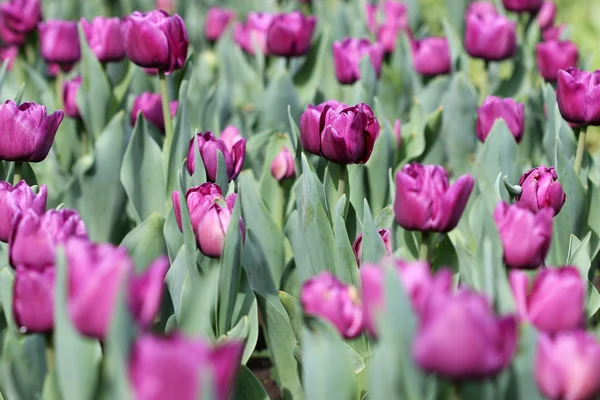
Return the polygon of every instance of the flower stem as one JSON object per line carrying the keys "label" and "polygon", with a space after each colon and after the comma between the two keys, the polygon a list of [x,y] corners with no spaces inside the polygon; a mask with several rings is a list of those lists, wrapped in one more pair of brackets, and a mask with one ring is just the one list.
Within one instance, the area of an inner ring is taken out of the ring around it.
{"label": "flower stem", "polygon": [[346,193],[347,179],[347,165],[343,164],[340,167],[339,177],[338,184],[338,198],[339,198]]}
{"label": "flower stem", "polygon": [[574,164],[574,170],[577,175],[580,173],[583,161],[583,157],[585,149],[587,126],[581,128],[579,133],[578,144]]}
{"label": "flower stem", "polygon": [[22,178],[22,162],[20,161],[16,161],[15,164],[14,174],[13,181],[13,186],[17,184]]}
{"label": "flower stem", "polygon": [[54,354],[53,339],[53,335],[52,333],[45,335],[46,343],[45,355],[46,357],[46,371],[47,375],[50,375],[54,370]]}
{"label": "flower stem", "polygon": [[170,110],[168,90],[167,86],[166,77],[164,71],[159,71],[159,77],[162,105],[163,114],[165,130],[165,136],[164,149],[168,155],[169,153],[173,138],[174,132],[172,120]]}
{"label": "flower stem", "polygon": [[419,259],[428,262],[429,260],[429,242],[430,236],[429,232],[422,232],[421,241],[419,251]]}
{"label": "flower stem", "polygon": [[486,59],[484,62],[483,76],[481,81],[480,90],[480,102],[482,103],[485,99],[487,97],[489,88],[489,63]]}
{"label": "flower stem", "polygon": [[61,69],[59,69],[59,70],[56,77],[56,83],[57,105],[57,109],[62,109],[64,108],[63,99],[63,83],[64,75]]}

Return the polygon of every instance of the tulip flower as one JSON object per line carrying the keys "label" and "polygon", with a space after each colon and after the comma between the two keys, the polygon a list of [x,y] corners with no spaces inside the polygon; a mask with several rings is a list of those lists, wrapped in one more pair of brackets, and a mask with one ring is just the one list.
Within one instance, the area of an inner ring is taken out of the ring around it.
{"label": "tulip flower", "polygon": [[210,41],[216,41],[223,35],[230,24],[236,17],[235,11],[217,7],[211,7],[208,11],[206,15],[204,29],[204,36]]}
{"label": "tulip flower", "polygon": [[239,131],[236,126],[232,125],[228,125],[221,133],[218,138],[220,140],[224,142],[228,150],[232,153],[235,144],[241,141],[245,141],[245,139],[241,136]]}
{"label": "tulip flower", "polygon": [[552,27],[546,28],[542,33],[542,37],[543,41],[550,41],[554,40],[559,41],[562,39],[566,26],[565,24],[561,24]]}
{"label": "tulip flower", "polygon": [[287,57],[300,57],[306,55],[310,48],[312,36],[316,25],[316,17],[312,16],[305,17],[300,11],[295,11],[290,13],[276,15],[273,19],[267,32],[266,43],[270,54]]}
{"label": "tulip flower", "polygon": [[63,89],[63,99],[64,111],[66,115],[72,118],[81,118],[80,110],[77,104],[77,97],[78,91],[81,85],[82,79],[80,76],[78,76],[68,81],[64,82]]}
{"label": "tulip flower", "polygon": [[453,185],[449,185],[447,174],[443,167],[435,165],[424,165],[413,163],[404,166],[396,175],[396,194],[394,208],[396,221],[405,229],[426,232],[447,232],[455,228],[465,208],[474,185],[474,178],[470,175],[462,175]]}
{"label": "tulip flower", "polygon": [[249,12],[245,24],[239,23],[234,26],[234,39],[243,51],[250,55],[254,55],[256,50],[265,55],[269,55],[267,44],[267,33],[274,18],[273,14],[265,13],[259,13]]}
{"label": "tulip flower", "polygon": [[513,57],[516,53],[517,46],[516,35],[516,23],[499,14],[494,14],[488,11],[482,13],[477,7],[475,12],[468,12],[466,16],[465,41],[465,49],[470,56],[488,61],[498,61],[507,59]]}
{"label": "tulip flower", "polygon": [[[205,183],[197,187],[190,188],[186,193],[186,202],[189,210],[192,227],[194,231],[198,247],[203,254],[209,257],[220,258],[224,247],[225,238],[237,196],[235,193],[230,194],[227,198],[223,197],[222,192],[220,187],[212,183]],[[182,225],[180,203],[180,195],[178,191],[174,191],[172,195],[172,199],[174,207],[174,211],[179,228],[182,230]],[[244,235],[244,225],[240,218],[240,230]]]}
{"label": "tulip flower", "polygon": [[39,0],[10,0],[1,4],[0,5],[0,16],[7,28],[20,34],[26,34],[35,30],[36,30],[38,24],[42,19],[41,5]]}
{"label": "tulip flower", "polygon": [[228,181],[234,180],[240,173],[245,159],[246,145],[245,139],[240,140],[234,144],[231,150],[227,147],[226,143],[222,140],[215,138],[211,132],[207,132],[203,134],[199,133],[193,138],[190,141],[186,166],[190,175],[194,175],[196,163],[194,146],[196,141],[206,172],[207,180],[211,182],[215,182],[217,177],[218,157],[218,151],[220,151],[224,157]]}
{"label": "tulip flower", "polygon": [[90,22],[83,18],[80,20],[82,27],[90,48],[100,62],[104,63],[109,62],[114,62],[123,60],[125,56],[125,50],[123,42],[123,38],[121,32],[121,19],[115,18],[96,17]]}
{"label": "tulip flower", "polygon": [[[380,229],[378,232],[382,240],[388,256],[391,256],[392,252],[391,235],[391,230],[387,229]],[[352,247],[355,257],[358,266],[360,267],[361,262],[362,258],[362,246],[363,234],[360,234],[353,243]]]}
{"label": "tulip flower", "polygon": [[53,20],[49,20],[39,24],[40,46],[41,55],[47,63],[54,63],[62,65],[69,65],[74,64],[79,61],[81,57],[81,53],[78,32],[77,23],[73,21]]}
{"label": "tulip flower", "polygon": [[559,70],[577,66],[579,58],[579,53],[576,45],[569,41],[560,41],[552,40],[550,41],[542,42],[536,45],[536,55],[538,68],[541,76],[547,81],[553,82],[557,80]]}
{"label": "tulip flower", "polygon": [[341,84],[352,84],[361,78],[360,64],[363,57],[368,56],[375,73],[379,77],[381,71],[384,53],[382,45],[378,43],[371,44],[369,40],[365,38],[361,39],[345,38],[342,42],[334,41],[333,46],[333,57],[336,76],[338,80]]}
{"label": "tulip flower", "polygon": [[564,119],[571,123],[591,125],[596,125],[600,124],[600,102],[596,101],[600,93],[600,70],[591,73],[571,67],[567,69],[558,71],[557,98],[560,111]]}
{"label": "tulip flower", "polygon": [[350,107],[347,105],[333,100],[329,100],[316,106],[310,105],[307,108],[301,115],[299,128],[300,132],[300,141],[304,150],[312,154],[320,155],[321,141],[321,132],[320,123],[321,115],[327,105],[339,111]]}
{"label": "tulip flower", "polygon": [[50,77],[54,78],[58,76],[61,71],[66,73],[70,71],[74,68],[75,64],[66,64],[48,63],[46,69],[46,73],[48,77]]}
{"label": "tulip flower", "polygon": [[547,167],[543,166],[531,169],[520,177],[519,184],[522,188],[522,194],[515,197],[516,203],[521,206],[529,209],[534,212],[536,212],[543,208],[550,207],[553,211],[555,216],[559,213],[566,200],[566,195],[560,183],[554,167]]}
{"label": "tulip flower", "polygon": [[0,125],[3,129],[0,139],[0,159],[8,161],[18,161],[39,162],[44,160],[48,154],[59,126],[65,114],[61,109],[48,116],[45,106],[29,102],[18,105],[13,100],[8,100],[0,106]]}
{"label": "tulip flower", "polygon": [[511,206],[503,202],[499,202],[494,211],[494,217],[504,249],[504,261],[509,268],[522,269],[535,269],[543,263],[550,247],[552,236],[552,220],[554,212],[552,208],[542,208],[536,213],[528,209],[515,204]]}
{"label": "tulip flower", "polygon": [[22,332],[39,333],[48,332],[52,330],[54,323],[54,301],[55,269],[51,267],[44,268],[40,270],[33,270],[19,265],[16,269],[14,286],[13,291],[13,313],[16,324]]}
{"label": "tulip flower", "polygon": [[552,1],[544,1],[536,17],[539,28],[543,31],[550,28],[554,25],[557,9],[556,4]]}
{"label": "tulip flower", "polygon": [[476,131],[478,139],[482,142],[484,142],[492,129],[494,124],[497,119],[503,119],[517,142],[518,144],[522,139],[525,127],[525,105],[522,103],[518,103],[511,98],[504,99],[494,96],[488,96],[483,103],[477,110],[477,120]]}
{"label": "tulip flower", "polygon": [[212,391],[215,400],[225,400],[229,398],[235,384],[237,371],[241,362],[244,346],[243,342],[230,341],[214,347],[202,339],[190,339],[176,333],[164,338],[144,333],[134,344],[129,363],[129,376],[136,399],[153,400],[169,399],[186,400],[194,400],[201,399],[202,390],[204,379],[210,379]]}
{"label": "tulip flower", "polygon": [[[135,98],[132,108],[131,115],[131,124],[135,125],[138,113],[141,112],[144,118],[158,129],[161,133],[165,134],[165,124],[162,111],[161,96],[160,94],[148,92],[144,92]],[[178,101],[174,100],[170,102],[170,111],[171,117],[175,117],[178,107]]]}
{"label": "tulip flower", "polygon": [[397,119],[394,124],[393,129],[393,133],[398,145],[398,148],[401,148],[402,142],[402,138],[401,131],[402,133],[401,125],[401,121],[398,119]]}
{"label": "tulip flower", "polygon": [[519,314],[521,320],[530,322],[539,330],[551,334],[563,331],[576,330],[584,327],[585,317],[585,300],[587,285],[576,268],[572,267],[546,268],[540,271],[531,285],[527,274],[518,270],[511,271],[509,277],[513,293],[515,297]]}
{"label": "tulip flower", "polygon": [[501,317],[495,315],[486,298],[476,292],[462,290],[453,295],[441,294],[432,294],[423,310],[413,344],[413,356],[416,364],[426,371],[436,373],[448,378],[457,380],[470,379],[481,379],[494,376],[510,363],[516,351],[518,333],[517,318],[512,315]]}
{"label": "tulip flower", "polygon": [[[390,259],[403,287],[411,301],[413,309],[417,314],[421,313],[429,297],[434,293],[449,293],[452,285],[452,272],[444,268],[433,275],[429,264],[420,261],[408,262],[398,259],[392,258]],[[363,302],[364,320],[365,327],[371,336],[377,336],[377,315],[383,312],[385,308],[385,269],[378,265],[367,264],[362,266],[360,272]]]}
{"label": "tulip flower", "polygon": [[293,178],[295,175],[295,166],[294,157],[290,151],[285,147],[279,153],[275,158],[271,165],[271,173],[274,178],[279,181],[286,179]]}
{"label": "tulip flower", "polygon": [[419,40],[415,40],[411,41],[413,64],[416,72],[421,75],[428,76],[433,76],[447,74],[451,71],[451,65],[450,50],[447,38],[441,37],[430,37]]}
{"label": "tulip flower", "polygon": [[13,70],[12,69],[14,62],[18,55],[19,49],[17,46],[10,45],[7,47],[0,47],[0,64],[7,63],[7,71]]}
{"label": "tulip flower", "polygon": [[187,57],[189,42],[185,25],[181,17],[177,14],[170,16],[167,12],[160,10],[155,10],[148,13],[134,12],[126,17],[122,25],[122,30],[125,52],[128,58],[137,65],[146,68],[156,68],[168,75],[174,71],[183,68]]}
{"label": "tulip flower", "polygon": [[55,264],[57,246],[64,243],[71,237],[88,238],[87,231],[84,223],[76,211],[67,209],[55,210],[50,210],[40,216],[35,210],[29,208],[16,215],[12,222],[12,228],[9,239],[9,256],[10,264],[14,267],[22,266],[29,269],[40,271]]}
{"label": "tulip flower", "polygon": [[505,8],[509,11],[517,12],[522,13],[526,12],[529,13],[534,13],[538,12],[541,8],[545,0],[503,0],[503,4]]}
{"label": "tulip flower", "polygon": [[312,316],[319,317],[331,323],[338,331],[343,336],[347,339],[355,338],[362,332],[363,324],[363,312],[361,302],[355,287],[341,283],[337,278],[327,271],[320,272],[320,274],[309,279],[303,284],[301,291],[301,301],[305,314]]}
{"label": "tulip flower", "polygon": [[596,398],[600,393],[600,379],[598,379],[598,371],[600,371],[600,344],[594,336],[583,331],[569,333],[562,333],[553,338],[542,334],[538,340],[534,373],[536,383],[541,393],[549,399],[554,400],[586,400]]}
{"label": "tulip flower", "polygon": [[29,185],[24,180],[20,180],[14,187],[9,183],[5,181],[0,182],[0,241],[7,242],[11,232],[14,218],[20,211],[29,209],[41,216],[46,211],[47,189],[46,185],[40,185],[37,196]]}
{"label": "tulip flower", "polygon": [[165,256],[161,256],[153,261],[147,268],[145,272],[132,278],[129,284],[127,295],[127,302],[133,316],[140,326],[145,327],[150,327],[157,316],[160,309],[160,304],[163,294],[165,278],[169,268],[169,259]]}
{"label": "tulip flower", "polygon": [[490,15],[493,16],[498,14],[496,7],[494,3],[489,1],[476,1],[471,3],[467,9],[466,14],[470,14],[474,13],[482,16],[486,16]]}
{"label": "tulip flower", "polygon": [[7,26],[5,21],[0,14],[0,41],[3,45],[16,46],[22,46],[25,42],[25,34],[14,31]]}
{"label": "tulip flower", "polygon": [[[395,48],[397,38],[401,31],[409,32],[408,10],[406,4],[402,2],[394,0],[386,0],[378,5],[366,3],[365,8],[367,19],[367,25],[371,33],[376,36],[378,44],[380,42],[386,53],[391,53]],[[381,14],[383,18],[381,22],[378,22],[377,14]]]}

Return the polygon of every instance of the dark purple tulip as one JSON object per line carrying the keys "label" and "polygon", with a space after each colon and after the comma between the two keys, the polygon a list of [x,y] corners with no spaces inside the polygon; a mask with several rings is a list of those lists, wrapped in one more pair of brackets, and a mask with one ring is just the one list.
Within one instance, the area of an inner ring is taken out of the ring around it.
{"label": "dark purple tulip", "polygon": [[300,57],[306,55],[310,48],[312,36],[316,25],[316,17],[312,16],[305,17],[300,11],[295,11],[290,13],[277,15],[274,17],[267,33],[267,46],[270,54],[287,57]]}
{"label": "dark purple tulip", "polygon": [[423,231],[447,232],[455,228],[465,208],[474,185],[474,178],[470,175],[462,175],[453,185],[449,185],[447,174],[443,167],[436,165],[424,165],[413,163],[404,166],[396,175],[396,193],[394,207],[396,221],[405,229]]}
{"label": "dark purple tulip", "polygon": [[504,99],[494,96],[488,96],[477,111],[477,119],[476,130],[477,136],[481,142],[484,142],[492,129],[494,124],[497,119],[503,119],[506,123],[510,131],[518,144],[522,139],[525,127],[525,107],[523,103],[518,103],[511,98]]}
{"label": "dark purple tulip", "polygon": [[39,162],[44,160],[48,154],[59,126],[65,114],[61,109],[48,116],[46,107],[32,102],[27,102],[18,106],[14,101],[8,100],[0,106],[0,127],[2,127],[2,134],[0,138],[0,159],[8,161],[16,161]]}
{"label": "dark purple tulip", "polygon": [[537,15],[537,21],[538,25],[542,31],[552,27],[554,25],[557,9],[556,4],[552,1],[544,1],[542,6],[539,11]]}
{"label": "dark purple tulip", "polygon": [[19,265],[16,269],[14,286],[13,291],[13,314],[17,325],[23,332],[42,333],[52,331],[54,320],[54,298],[55,268],[48,267],[38,271],[29,269]]}
{"label": "dark purple tulip", "polygon": [[[386,250],[387,255],[391,257],[392,251],[391,234],[391,230],[387,229],[380,229],[378,232],[382,240]],[[355,257],[358,266],[360,267],[362,258],[362,248],[363,234],[360,234],[353,243],[352,247]]]}
{"label": "dark purple tulip", "polygon": [[121,32],[121,19],[115,18],[96,17],[90,22],[83,18],[80,20],[82,27],[90,48],[100,62],[114,62],[123,60],[125,57],[125,50],[123,42],[123,38]]}
{"label": "dark purple tulip", "polygon": [[82,79],[80,76],[78,76],[68,81],[65,81],[63,87],[63,101],[64,111],[66,115],[72,118],[81,118],[80,111],[77,104],[77,94],[81,85]]}
{"label": "dark purple tulip", "polygon": [[6,181],[0,182],[0,241],[7,243],[12,229],[14,217],[22,210],[30,209],[39,215],[41,215],[46,211],[47,189],[46,185],[40,185],[37,196],[28,184],[22,179],[14,187]]}
{"label": "dark purple tulip", "polygon": [[600,90],[600,69],[591,73],[571,67],[567,69],[558,71],[557,97],[559,108],[563,118],[567,121],[572,123],[590,125],[599,125],[600,123]]}
{"label": "dark purple tulip", "polygon": [[135,342],[129,362],[129,376],[136,399],[153,400],[173,399],[182,400],[193,400],[202,399],[203,379],[210,379],[215,400],[224,400],[228,399],[235,384],[236,373],[240,365],[245,343],[229,341],[214,347],[203,339],[190,339],[176,333],[164,338],[145,333]]}
{"label": "dark purple tulip", "polygon": [[5,45],[10,45],[19,46],[25,44],[25,34],[14,31],[7,26],[5,20],[0,16],[0,42]]}
{"label": "dark purple tulip", "polygon": [[430,37],[419,40],[412,40],[411,45],[412,49],[413,65],[417,73],[426,76],[435,76],[449,73],[451,70],[451,65],[450,50],[447,38],[441,37]]}
{"label": "dark purple tulip", "polygon": [[350,107],[344,103],[340,103],[334,100],[329,100],[316,106],[310,105],[306,109],[301,116],[299,129],[300,131],[300,141],[304,150],[312,154],[320,155],[321,147],[321,132],[320,123],[321,115],[327,105],[339,111]]}
{"label": "dark purple tulip", "polygon": [[81,54],[78,32],[77,23],[73,21],[55,20],[49,20],[39,24],[40,46],[40,52],[45,61],[49,63],[66,64],[73,64],[80,60]]}
{"label": "dark purple tulip", "polygon": [[[367,19],[367,25],[371,33],[376,36],[377,40],[383,46],[385,53],[390,53],[394,51],[396,45],[396,41],[402,31],[409,32],[408,8],[404,2],[392,0],[386,0],[378,6],[374,4],[366,3],[365,8]],[[384,18],[378,23],[378,14]]]}
{"label": "dark purple tulip", "polygon": [[535,213],[518,205],[509,205],[503,202],[499,202],[494,211],[494,217],[504,249],[504,261],[509,268],[520,269],[534,269],[542,265],[549,250],[552,238],[552,228],[553,208],[544,208]]}
{"label": "dark purple tulip", "polygon": [[126,55],[134,63],[145,68],[156,68],[168,75],[174,71],[183,68],[187,57],[189,42],[185,25],[181,17],[177,14],[170,16],[167,12],[160,10],[155,10],[148,13],[135,12],[126,17],[122,25],[122,33]]}
{"label": "dark purple tulip", "polygon": [[539,11],[542,6],[544,2],[543,0],[503,0],[503,4],[506,9],[510,11],[523,13],[524,12],[531,13],[535,13]]}
{"label": "dark purple tulip", "polygon": [[38,24],[42,19],[41,5],[39,0],[10,0],[1,4],[0,5],[0,16],[8,28],[15,32],[22,34],[26,34],[35,30]]}
{"label": "dark purple tulip", "polygon": [[466,16],[465,41],[465,49],[470,56],[490,61],[498,61],[507,59],[513,57],[516,53],[517,48],[516,31],[516,23],[499,14],[478,12],[468,12]]}
{"label": "dark purple tulip", "polygon": [[384,53],[384,50],[381,44],[377,43],[371,44],[369,40],[365,38],[359,39],[349,38],[345,38],[342,42],[334,41],[333,46],[333,54],[334,66],[337,79],[342,84],[352,84],[361,78],[360,64],[363,57],[368,56],[375,71],[377,76],[380,76]]}
{"label": "dark purple tulip", "polygon": [[231,23],[236,17],[235,11],[218,7],[211,7],[208,11],[206,15],[204,29],[204,34],[207,39],[211,41],[216,41],[221,37]]}
{"label": "dark purple tulip", "polygon": [[[163,111],[162,110],[161,95],[157,93],[145,92],[135,98],[132,108],[131,117],[131,121],[132,125],[135,125],[138,113],[141,112],[144,118],[151,123],[160,131],[164,134],[165,130]],[[178,100],[174,100],[170,102],[170,111],[171,117],[175,117],[178,107]]]}
{"label": "dark purple tulip", "polygon": [[577,47],[573,42],[567,41],[560,41],[552,40],[550,41],[542,42],[536,45],[536,51],[537,63],[540,74],[546,81],[556,81],[559,69],[567,69],[570,67],[576,67],[579,59],[579,55]]}
{"label": "dark purple tulip", "polygon": [[227,176],[229,181],[234,180],[240,173],[245,159],[246,143],[245,139],[236,142],[230,150],[225,142],[222,140],[215,138],[211,132],[207,132],[203,134],[199,133],[193,138],[190,141],[186,166],[190,175],[194,175],[196,162],[195,157],[194,143],[197,141],[199,152],[206,171],[207,180],[215,183],[217,175],[218,159],[218,154],[217,150],[223,154],[227,171]]}
{"label": "dark purple tulip", "polygon": [[245,23],[239,23],[234,26],[234,39],[243,51],[250,55],[254,55],[256,50],[265,55],[269,55],[267,44],[267,33],[274,18],[274,15],[267,13],[259,13],[249,12]]}
{"label": "dark purple tulip", "polygon": [[558,179],[557,174],[553,166],[548,168],[543,166],[531,169],[520,177],[519,184],[522,188],[522,192],[520,196],[515,197],[516,203],[521,206],[529,209],[534,212],[538,212],[541,208],[551,208],[555,216],[559,213],[566,200],[566,195]]}
{"label": "dark purple tulip", "polygon": [[274,178],[279,181],[286,179],[293,178],[295,175],[295,166],[294,157],[290,151],[285,146],[279,153],[272,162],[271,167],[271,173]]}

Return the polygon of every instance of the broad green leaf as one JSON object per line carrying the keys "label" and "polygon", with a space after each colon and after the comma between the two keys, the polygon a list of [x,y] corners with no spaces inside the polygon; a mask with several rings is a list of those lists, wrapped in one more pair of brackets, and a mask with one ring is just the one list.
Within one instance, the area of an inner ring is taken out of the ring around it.
{"label": "broad green leaf", "polygon": [[303,314],[302,307],[300,303],[297,299],[285,292],[278,291],[279,297],[287,313],[290,320],[292,329],[294,333],[295,338],[299,340],[302,327],[304,325],[303,320]]}
{"label": "broad green leaf", "polygon": [[247,366],[242,365],[238,373],[237,383],[236,384],[233,397],[234,400],[269,400],[269,397],[258,379]]}
{"label": "broad green leaf", "polygon": [[153,261],[167,252],[166,244],[163,235],[163,231],[165,223],[165,219],[157,213],[153,213],[143,222],[127,234],[127,235],[120,244],[124,246],[129,250],[129,254],[136,263],[136,270],[139,272],[143,271]]}

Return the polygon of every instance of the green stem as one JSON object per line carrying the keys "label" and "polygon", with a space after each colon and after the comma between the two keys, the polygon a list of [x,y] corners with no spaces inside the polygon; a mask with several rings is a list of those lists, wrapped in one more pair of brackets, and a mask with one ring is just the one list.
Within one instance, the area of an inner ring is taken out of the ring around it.
{"label": "green stem", "polygon": [[167,85],[166,78],[164,71],[159,71],[159,78],[163,112],[165,131],[165,136],[164,149],[168,155],[172,143],[174,132],[172,120],[170,112],[169,98]]}
{"label": "green stem", "polygon": [[58,109],[62,109],[64,108],[63,99],[63,87],[64,75],[61,69],[59,69],[59,70],[56,77],[56,83],[57,103]]}
{"label": "green stem", "polygon": [[22,162],[20,161],[16,161],[15,164],[14,174],[13,181],[13,186],[17,184],[22,178],[22,171],[21,173],[22,167]]}
{"label": "green stem", "polygon": [[419,255],[419,259],[425,261],[429,261],[429,242],[430,236],[429,232],[422,232],[421,243],[420,242]]}
{"label": "green stem", "polygon": [[340,165],[340,170],[338,184],[338,196],[339,198],[346,193],[347,179],[347,165],[342,164],[344,165]]}
{"label": "green stem", "polygon": [[35,44],[34,44],[29,41],[28,40],[25,44],[24,49],[26,59],[29,65],[34,66],[35,66],[35,55],[36,57],[35,48]]}
{"label": "green stem", "polygon": [[585,151],[586,138],[587,126],[581,128],[579,133],[578,144],[574,164],[574,170],[577,175],[580,173],[582,165],[583,160],[583,156]]}
{"label": "green stem", "polygon": [[486,98],[488,94],[489,86],[489,62],[486,60],[484,63],[483,77],[481,82],[480,91],[480,103],[482,103]]}
{"label": "green stem", "polygon": [[52,333],[45,335],[46,343],[46,347],[45,351],[46,359],[46,371],[47,375],[50,375],[54,370],[55,358],[54,358],[53,335]]}

